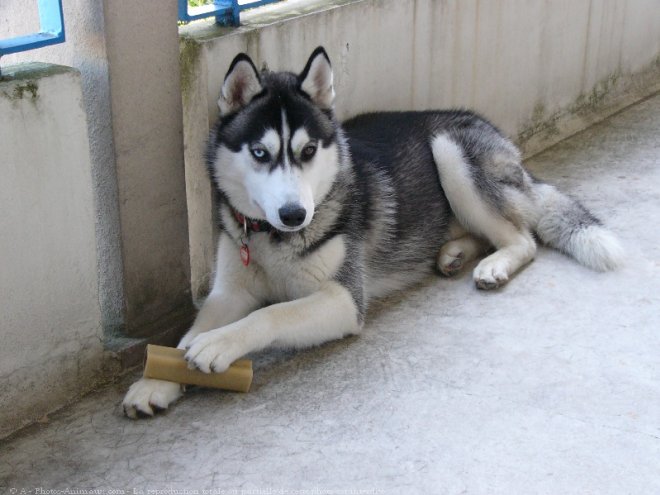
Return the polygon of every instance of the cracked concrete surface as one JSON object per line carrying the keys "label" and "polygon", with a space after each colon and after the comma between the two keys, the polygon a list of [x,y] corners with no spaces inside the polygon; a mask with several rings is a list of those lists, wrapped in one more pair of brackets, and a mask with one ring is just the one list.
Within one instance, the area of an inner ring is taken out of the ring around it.
{"label": "cracked concrete surface", "polygon": [[628,252],[628,266],[616,273],[595,273],[546,248],[502,290],[490,293],[476,291],[468,271],[454,279],[433,279],[421,287],[375,305],[362,335],[302,352],[264,352],[255,356],[255,381],[251,392],[243,395],[197,388],[169,411],[153,419],[135,422],[122,417],[120,403],[124,392],[138,372],[15,436],[0,447],[0,488],[35,489],[142,489],[233,490],[238,493],[287,493],[275,490],[336,490],[363,490],[367,493],[564,493],[660,493],[660,168],[660,95],[654,96],[565,141],[528,161],[528,166],[539,176],[578,196],[620,236]]}

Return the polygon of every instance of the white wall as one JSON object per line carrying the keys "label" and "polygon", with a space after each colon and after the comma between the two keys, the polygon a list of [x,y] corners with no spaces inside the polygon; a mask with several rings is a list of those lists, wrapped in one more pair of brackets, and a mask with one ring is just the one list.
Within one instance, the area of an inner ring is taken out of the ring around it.
{"label": "white wall", "polygon": [[[200,43],[210,119],[215,118],[217,93],[229,63],[238,51],[246,51],[258,65],[265,63],[272,69],[300,70],[314,47],[322,43],[330,54],[335,71],[338,115],[343,118],[370,110],[424,109],[463,106],[477,109],[495,121],[509,134],[516,136],[530,123],[530,116],[543,107],[546,116],[571,106],[582,96],[589,96],[596,86],[609,78],[634,74],[660,62],[660,18],[657,14],[658,0],[555,0],[551,2],[519,0],[371,0],[350,1],[290,0],[280,5],[271,5],[268,16],[259,11],[248,11],[243,28],[232,31],[199,23],[185,27],[183,35]],[[324,6],[324,13],[310,13],[319,6]]]}
{"label": "white wall", "polygon": [[[146,340],[170,345],[190,324],[192,314],[179,78],[177,13],[175,1],[155,8],[152,0],[67,0],[64,5],[67,41],[63,44],[1,58],[4,75],[9,73],[8,64],[36,60],[52,61],[75,67],[75,87],[66,90],[58,86],[31,102],[27,110],[12,99],[13,89],[8,89],[11,112],[1,108],[0,181],[4,181],[5,167],[29,174],[35,164],[50,163],[61,174],[57,178],[21,175],[2,184],[12,201],[0,203],[3,212],[10,211],[11,224],[0,234],[15,238],[21,217],[35,228],[21,233],[18,243],[0,243],[1,264],[11,263],[16,275],[5,279],[0,276],[0,316],[10,315],[0,328],[0,333],[9,337],[1,353],[0,375],[9,390],[2,395],[12,407],[0,412],[0,437],[23,423],[58,408],[124,368],[140,363]],[[0,38],[35,31],[36,1],[0,0]],[[50,129],[47,143],[56,147],[54,155],[47,158],[39,137]],[[85,227],[91,217],[92,233],[83,240],[71,226]],[[37,180],[33,198],[22,195],[28,180]],[[32,268],[35,263],[51,269],[47,278]],[[58,205],[48,209],[61,195],[66,216]],[[18,282],[19,273],[23,289],[8,297]],[[11,162],[5,160],[6,147],[12,146]],[[41,79],[41,73],[30,73],[28,80]],[[96,301],[96,309],[86,306],[89,297]],[[13,142],[19,130],[23,141]],[[63,154],[70,145],[73,155]],[[49,78],[43,88],[52,86]],[[27,353],[28,358],[14,359]]]}
{"label": "white wall", "polygon": [[[0,62],[4,65],[35,60],[72,66],[81,71],[85,110],[87,114],[95,201],[100,294],[104,329],[114,342],[123,345],[117,338],[119,330],[132,336],[143,336],[161,332],[180,332],[189,323],[191,312],[187,222],[184,178],[181,103],[179,84],[177,10],[176,2],[167,2],[155,8],[153,0],[67,0],[63,4],[67,41],[62,44],[4,57]],[[0,8],[0,38],[35,30],[36,3],[23,0],[1,0]]]}
{"label": "white wall", "polygon": [[[95,224],[97,239],[100,298],[104,326],[109,332],[121,325],[123,297],[119,218],[110,104],[110,88],[104,31],[103,0],[65,0],[63,4],[67,42],[27,52],[5,56],[0,59],[0,67],[25,62],[39,61],[74,67],[80,71],[84,107],[87,118],[92,177],[95,200]],[[0,39],[35,31],[39,25],[36,1],[16,0],[0,0]]]}
{"label": "white wall", "polygon": [[2,298],[0,314],[0,332],[2,339],[0,350],[0,403],[0,437],[48,412],[79,394],[81,389],[89,389],[101,374],[103,347],[96,258],[92,181],[85,115],[83,109],[79,74],[72,69],[59,66],[24,66],[17,72],[5,66],[4,73],[18,76],[16,80],[0,82],[0,211],[0,294]]}
{"label": "white wall", "polygon": [[245,25],[237,30],[222,29],[206,23],[191,24],[182,31],[184,102],[187,180],[192,254],[193,290],[201,295],[213,260],[212,237],[208,228],[211,194],[201,151],[208,127],[217,115],[216,100],[227,68],[237,52],[247,52],[259,67],[266,62],[271,69],[300,71],[314,47],[324,44],[333,63],[337,96],[336,107],[341,119],[364,111],[468,107],[480,111],[521,144],[527,153],[538,151],[660,87],[660,18],[657,0],[562,0],[544,1],[514,0],[336,0],[332,1],[292,0],[244,15]]}

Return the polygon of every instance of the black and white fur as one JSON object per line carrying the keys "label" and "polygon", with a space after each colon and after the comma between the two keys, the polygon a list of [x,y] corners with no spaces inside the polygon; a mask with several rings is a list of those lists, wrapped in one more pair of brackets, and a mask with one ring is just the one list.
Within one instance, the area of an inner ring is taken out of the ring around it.
{"label": "black and white fur", "polygon": [[[536,251],[536,238],[596,270],[616,269],[624,255],[616,238],[581,204],[531,176],[522,166],[519,150],[488,121],[468,111],[439,111],[365,114],[339,125],[333,114],[334,95],[332,69],[326,51],[316,48],[301,74],[258,72],[248,56],[240,53],[229,67],[219,98],[220,118],[210,136],[207,161],[217,190],[221,227],[214,284],[190,331],[180,340],[190,366],[206,372],[223,371],[238,357],[270,346],[307,347],[360,332],[369,301],[421,281],[436,269],[449,277],[472,260],[492,250],[472,272],[478,289],[493,289],[504,285],[517,270],[532,260]],[[178,384],[144,378],[132,385],[123,402],[126,415],[134,418],[167,407],[182,394]],[[273,226],[268,232],[245,232],[235,213]],[[252,259],[246,267],[240,262],[239,249],[245,241]]]}

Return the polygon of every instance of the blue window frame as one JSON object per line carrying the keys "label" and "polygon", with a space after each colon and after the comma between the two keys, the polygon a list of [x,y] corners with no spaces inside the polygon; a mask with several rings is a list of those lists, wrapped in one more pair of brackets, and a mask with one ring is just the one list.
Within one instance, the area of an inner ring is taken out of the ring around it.
{"label": "blue window frame", "polygon": [[40,32],[6,39],[0,39],[0,57],[4,55],[39,48],[46,46],[64,42],[65,40],[65,34],[62,5],[62,0],[38,0],[38,7],[40,23]]}
{"label": "blue window frame", "polygon": [[189,13],[187,0],[178,0],[178,15],[180,21],[188,22],[208,17],[215,16],[217,24],[228,26],[240,26],[240,12],[249,9],[276,2],[281,0],[258,0],[243,4],[239,4],[239,0],[214,0],[214,4],[195,8]]}

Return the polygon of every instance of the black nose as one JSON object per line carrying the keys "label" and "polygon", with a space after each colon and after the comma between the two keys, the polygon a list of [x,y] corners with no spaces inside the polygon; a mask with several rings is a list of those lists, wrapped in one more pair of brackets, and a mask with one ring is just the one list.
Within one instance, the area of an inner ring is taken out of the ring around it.
{"label": "black nose", "polygon": [[289,227],[296,227],[300,225],[304,222],[306,215],[306,211],[301,205],[294,203],[288,203],[278,210],[279,215],[281,220],[283,224]]}

